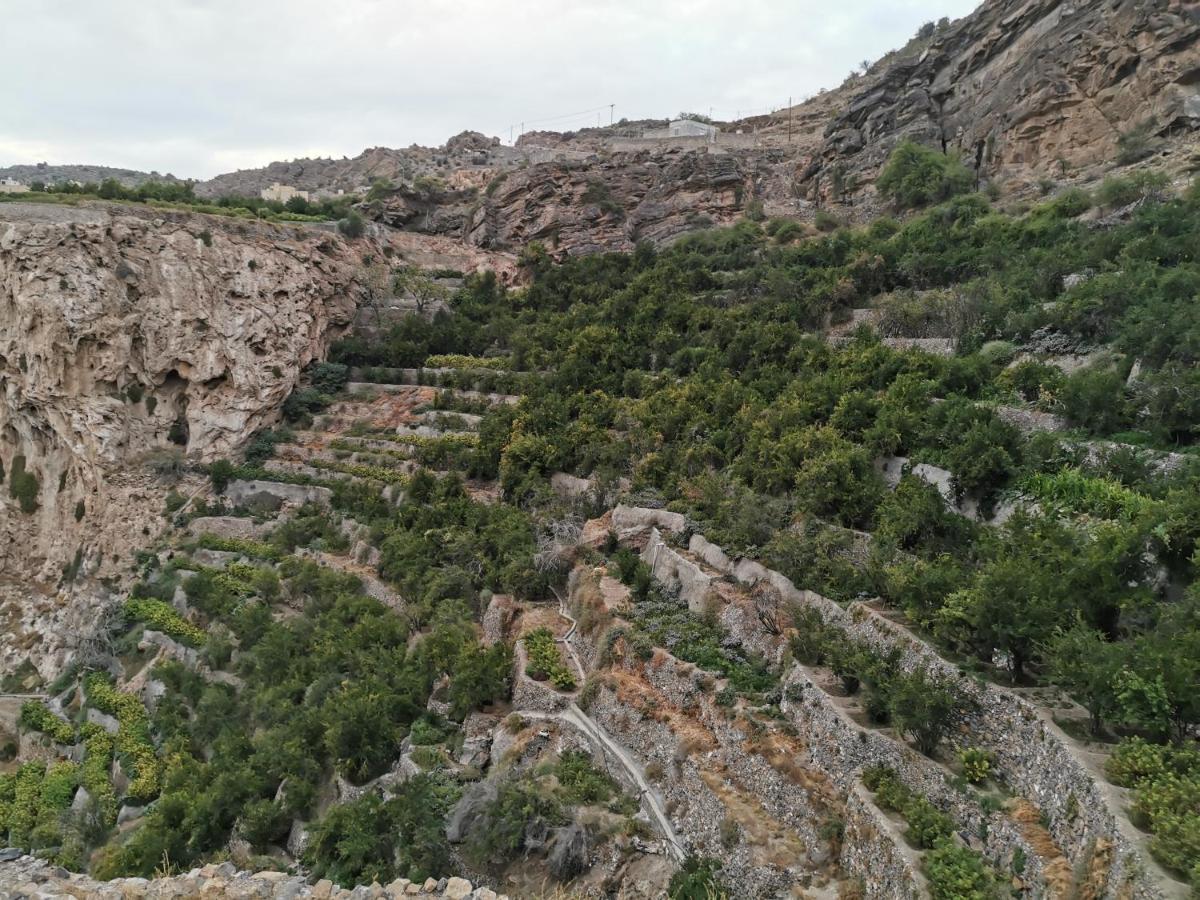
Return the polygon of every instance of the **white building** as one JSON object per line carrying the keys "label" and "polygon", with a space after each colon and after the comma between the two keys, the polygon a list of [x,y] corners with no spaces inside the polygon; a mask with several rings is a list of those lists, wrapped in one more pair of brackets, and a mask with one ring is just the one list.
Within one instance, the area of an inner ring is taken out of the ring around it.
{"label": "white building", "polygon": [[10,194],[30,192],[30,187],[11,178],[0,179],[0,193]]}
{"label": "white building", "polygon": [[716,126],[692,119],[682,118],[670,122],[667,128],[644,131],[643,138],[655,139],[661,140],[675,138],[703,138],[715,143],[719,130]]}
{"label": "white building", "polygon": [[670,137],[704,137],[713,138],[719,131],[717,126],[691,119],[680,119],[671,121],[667,129]]}
{"label": "white building", "polygon": [[260,191],[260,197],[264,200],[285,203],[294,197],[300,197],[307,201],[311,198],[308,191],[299,190],[290,185],[286,185],[276,182],[269,187]]}

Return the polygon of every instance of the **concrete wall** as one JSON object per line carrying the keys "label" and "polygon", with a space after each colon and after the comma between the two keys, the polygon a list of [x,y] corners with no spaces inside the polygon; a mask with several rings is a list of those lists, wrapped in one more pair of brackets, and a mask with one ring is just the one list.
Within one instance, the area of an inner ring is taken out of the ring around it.
{"label": "concrete wall", "polygon": [[750,148],[758,147],[758,137],[754,134],[738,134],[721,132],[713,138],[702,136],[689,137],[635,138],[615,139],[608,144],[611,152],[637,152],[649,149],[672,149],[693,150],[707,147],[711,150]]}

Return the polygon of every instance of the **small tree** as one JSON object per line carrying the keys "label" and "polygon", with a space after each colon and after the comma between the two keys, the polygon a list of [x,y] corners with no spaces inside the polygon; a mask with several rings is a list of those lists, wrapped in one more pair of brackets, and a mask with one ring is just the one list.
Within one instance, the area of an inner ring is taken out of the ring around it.
{"label": "small tree", "polygon": [[449,296],[450,291],[415,266],[397,269],[393,274],[393,289],[397,295],[407,295],[415,301],[418,312],[423,313],[433,304],[445,301]]}
{"label": "small tree", "polygon": [[1082,703],[1089,712],[1091,734],[1100,734],[1104,719],[1113,709],[1116,703],[1116,678],[1121,669],[1123,652],[1120,646],[1110,642],[1098,631],[1079,623],[1067,631],[1059,630],[1052,639],[1046,652],[1054,680]]}
{"label": "small tree", "polygon": [[356,210],[351,210],[345,218],[338,221],[338,229],[340,233],[349,238],[354,239],[361,237],[365,232],[365,220],[361,214]]}
{"label": "small tree", "polygon": [[231,462],[224,459],[213,461],[209,468],[209,473],[214,492],[218,494],[223,494],[234,474],[235,469]]}
{"label": "small tree", "polygon": [[950,729],[968,709],[968,699],[959,686],[949,678],[932,674],[925,666],[910,672],[899,674],[888,688],[888,706],[892,720],[902,735],[913,740],[922,753],[932,756]]}
{"label": "small tree", "polygon": [[28,514],[35,512],[38,508],[38,495],[40,491],[40,483],[36,476],[26,470],[26,459],[24,455],[18,455],[13,458],[9,487],[10,496],[17,500],[21,511]]}

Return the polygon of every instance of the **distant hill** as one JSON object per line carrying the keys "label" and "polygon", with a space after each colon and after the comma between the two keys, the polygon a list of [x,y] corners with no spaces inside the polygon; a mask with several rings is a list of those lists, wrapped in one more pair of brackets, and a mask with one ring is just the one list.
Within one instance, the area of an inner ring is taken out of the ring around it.
{"label": "distant hill", "polygon": [[114,178],[126,186],[135,187],[149,181],[180,181],[173,175],[96,165],[49,165],[45,163],[28,165],[16,165],[0,168],[0,178],[11,178],[26,184],[37,181],[49,184],[73,181],[98,183],[107,178]]}

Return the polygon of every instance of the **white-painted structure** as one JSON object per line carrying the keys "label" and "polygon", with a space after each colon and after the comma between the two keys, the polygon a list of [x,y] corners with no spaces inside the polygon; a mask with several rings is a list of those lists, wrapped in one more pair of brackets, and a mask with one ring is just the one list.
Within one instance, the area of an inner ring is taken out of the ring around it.
{"label": "white-painted structure", "polygon": [[671,121],[665,129],[649,130],[643,133],[643,138],[656,139],[661,140],[675,138],[701,138],[714,142],[720,131],[717,126],[692,119],[683,118]]}
{"label": "white-painted structure", "polygon": [[10,194],[30,192],[29,186],[10,178],[0,179],[0,193]]}
{"label": "white-painted structure", "polygon": [[285,203],[294,197],[300,197],[306,200],[310,200],[310,193],[307,191],[300,190],[290,185],[286,185],[276,182],[270,186],[260,191],[260,197],[264,200]]}

